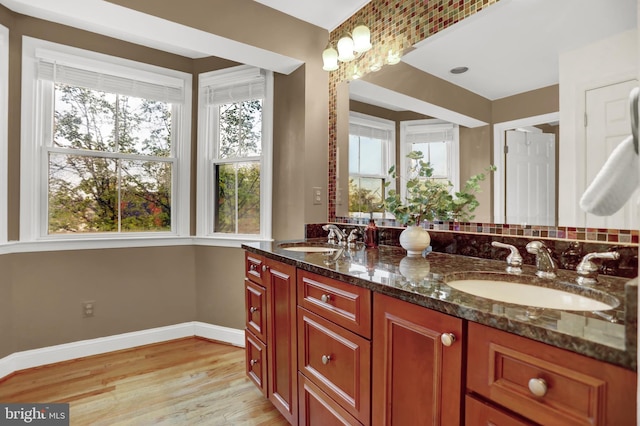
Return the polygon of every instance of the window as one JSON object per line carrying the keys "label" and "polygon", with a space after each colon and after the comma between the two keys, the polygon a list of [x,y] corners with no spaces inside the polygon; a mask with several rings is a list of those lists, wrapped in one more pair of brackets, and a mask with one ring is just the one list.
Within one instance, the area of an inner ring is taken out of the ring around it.
{"label": "window", "polygon": [[349,215],[355,217],[369,217],[372,212],[378,218],[384,211],[383,203],[385,196],[385,182],[389,179],[388,174],[389,167],[394,162],[395,142],[395,123],[387,120],[352,112],[350,116],[349,129]]}
{"label": "window", "polygon": [[198,192],[198,235],[236,241],[228,243],[235,246],[242,240],[271,239],[271,143],[273,84],[272,73],[249,66],[240,66],[199,75]]}
{"label": "window", "polygon": [[189,175],[190,77],[186,74],[33,39],[25,38],[23,45],[23,128],[21,212],[21,239],[30,240],[46,238],[135,236],[146,235],[188,235]]}
{"label": "window", "polygon": [[7,172],[8,166],[7,162],[8,148],[8,71],[9,53],[8,44],[9,32],[7,28],[0,25],[0,243],[7,242],[7,196],[8,198],[7,183],[8,177]]}
{"label": "window", "polygon": [[[412,151],[419,151],[423,153],[423,161],[428,162],[433,169],[433,178],[445,182],[451,182],[454,191],[459,191],[459,130],[457,125],[439,120],[433,119],[406,121],[401,123],[401,171],[406,175],[409,169],[413,166],[412,161],[407,158],[407,154]],[[406,190],[403,185],[402,192]]]}

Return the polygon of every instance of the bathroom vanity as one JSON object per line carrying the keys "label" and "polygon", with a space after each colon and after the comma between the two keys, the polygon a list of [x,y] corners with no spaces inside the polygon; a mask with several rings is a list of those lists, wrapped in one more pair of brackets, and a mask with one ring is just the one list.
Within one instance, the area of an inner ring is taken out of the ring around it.
{"label": "bathroom vanity", "polygon": [[[247,374],[291,424],[327,425],[331,424],[378,425],[435,424],[440,425],[518,425],[541,424],[576,425],[635,425],[636,408],[636,305],[626,300],[637,296],[636,285],[623,278],[600,277],[597,292],[575,285],[575,272],[559,271],[556,280],[544,280],[535,276],[535,268],[524,265],[522,275],[506,274],[506,262],[439,253],[410,259],[401,248],[383,246],[378,249],[351,248],[325,244],[327,240],[310,240],[298,242],[249,244],[245,247]],[[607,304],[608,310],[560,310],[503,302],[472,295],[447,285],[454,280],[473,279],[526,282],[531,285],[567,290]]]}

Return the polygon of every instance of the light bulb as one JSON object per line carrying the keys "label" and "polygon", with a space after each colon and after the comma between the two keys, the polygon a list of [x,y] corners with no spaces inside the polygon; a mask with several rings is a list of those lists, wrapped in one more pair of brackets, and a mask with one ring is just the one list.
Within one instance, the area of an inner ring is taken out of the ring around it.
{"label": "light bulb", "polygon": [[322,55],[323,61],[323,70],[328,71],[333,71],[338,69],[338,52],[333,47],[329,46],[328,48],[324,50]]}
{"label": "light bulb", "polygon": [[355,58],[354,51],[354,43],[352,39],[348,36],[344,36],[339,40],[337,44],[338,54],[338,59],[343,62],[347,62],[352,60]]}
{"label": "light bulb", "polygon": [[370,30],[364,24],[360,24],[354,28],[352,34],[354,46],[353,45],[353,50],[358,53],[363,53],[371,49],[372,45],[370,41]]}

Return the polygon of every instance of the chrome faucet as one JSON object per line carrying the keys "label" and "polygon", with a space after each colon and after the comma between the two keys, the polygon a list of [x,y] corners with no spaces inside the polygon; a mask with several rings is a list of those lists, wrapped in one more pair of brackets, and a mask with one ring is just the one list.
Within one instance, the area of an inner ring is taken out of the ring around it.
{"label": "chrome faucet", "polygon": [[346,244],[347,236],[345,232],[341,230],[334,224],[327,224],[322,226],[323,230],[329,231],[328,237],[329,243],[333,243],[336,238],[339,244]]}
{"label": "chrome faucet", "polygon": [[606,259],[615,260],[620,258],[619,252],[613,251],[612,252],[592,253],[586,254],[576,268],[577,275],[576,282],[581,285],[592,285],[597,283],[598,267],[591,259]]}
{"label": "chrome faucet", "polygon": [[506,271],[512,274],[518,274],[522,273],[521,266],[523,262],[523,259],[518,250],[515,246],[508,244],[502,243],[497,241],[493,241],[491,245],[495,247],[508,249],[511,251],[506,260],[507,264]]}
{"label": "chrome faucet", "polygon": [[537,270],[536,275],[541,278],[549,279],[553,279],[556,277],[557,265],[552,256],[550,249],[545,246],[541,241],[532,241],[526,245],[526,250],[530,253],[536,255],[536,264]]}

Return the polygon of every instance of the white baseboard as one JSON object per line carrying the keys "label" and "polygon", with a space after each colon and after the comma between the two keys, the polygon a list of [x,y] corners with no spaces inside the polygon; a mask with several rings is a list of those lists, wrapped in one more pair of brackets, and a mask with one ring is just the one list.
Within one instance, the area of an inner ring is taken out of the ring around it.
{"label": "white baseboard", "polygon": [[244,331],[195,321],[185,323],[133,332],[57,345],[14,353],[0,359],[0,379],[14,372],[26,369],[59,362],[125,349],[181,338],[193,336],[201,337],[229,344],[240,347],[244,347]]}

